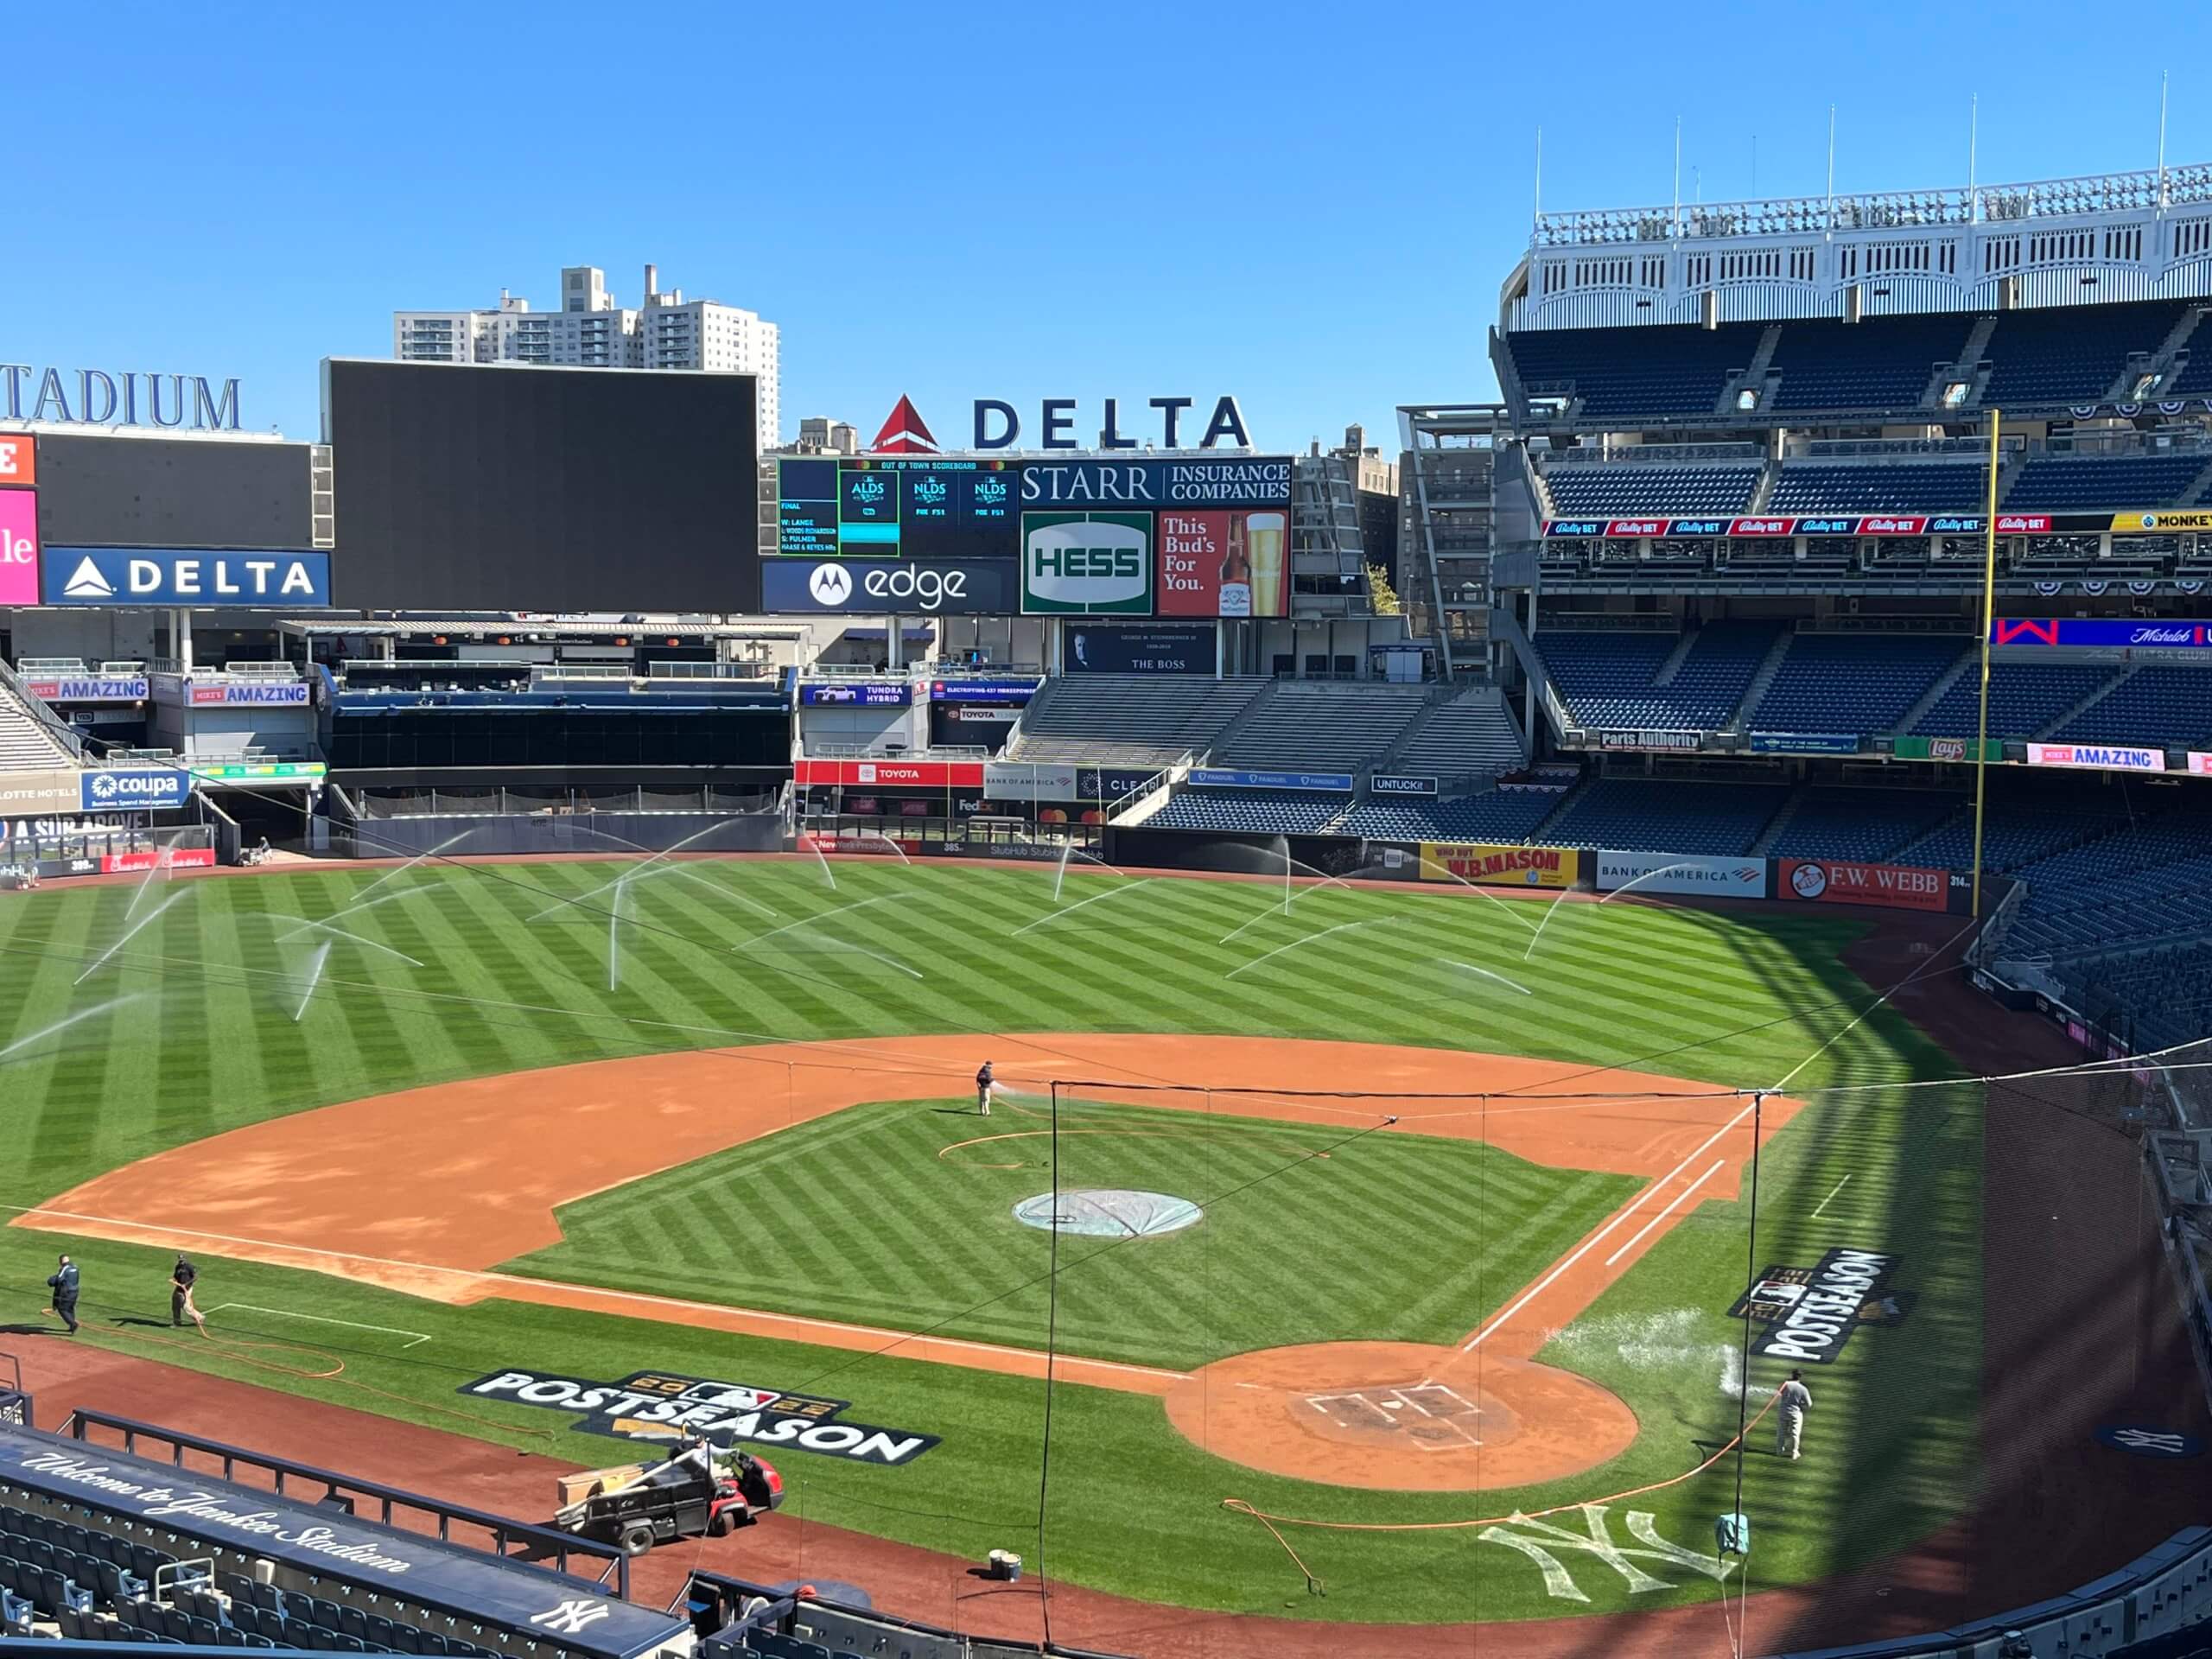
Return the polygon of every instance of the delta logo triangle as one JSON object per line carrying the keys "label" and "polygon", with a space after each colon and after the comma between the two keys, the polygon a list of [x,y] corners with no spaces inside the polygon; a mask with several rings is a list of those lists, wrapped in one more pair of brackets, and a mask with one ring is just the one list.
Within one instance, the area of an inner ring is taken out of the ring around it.
{"label": "delta logo triangle", "polygon": [[869,454],[938,454],[938,445],[926,424],[906,396],[902,394],[893,410],[887,419],[869,448]]}
{"label": "delta logo triangle", "polygon": [[76,598],[103,598],[113,596],[115,590],[111,583],[102,574],[91,556],[87,556],[81,560],[67,582],[63,590],[66,596]]}

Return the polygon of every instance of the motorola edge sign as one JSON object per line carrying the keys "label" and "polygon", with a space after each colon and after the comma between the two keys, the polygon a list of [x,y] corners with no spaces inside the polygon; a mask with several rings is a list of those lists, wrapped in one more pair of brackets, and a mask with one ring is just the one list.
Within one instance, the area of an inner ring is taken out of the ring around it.
{"label": "motorola edge sign", "polygon": [[784,559],[762,563],[762,609],[768,613],[980,614],[1007,613],[1015,610],[1014,567],[1007,561],[810,561]]}

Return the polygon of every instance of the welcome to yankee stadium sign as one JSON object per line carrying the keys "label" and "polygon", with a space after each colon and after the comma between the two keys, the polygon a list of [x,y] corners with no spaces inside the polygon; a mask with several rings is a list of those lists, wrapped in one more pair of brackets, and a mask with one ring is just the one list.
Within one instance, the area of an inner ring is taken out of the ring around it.
{"label": "welcome to yankee stadium sign", "polygon": [[849,1402],[790,1394],[679,1373],[640,1370],[613,1382],[600,1382],[517,1367],[479,1378],[456,1390],[473,1398],[507,1401],[576,1415],[575,1430],[626,1440],[670,1442],[690,1433],[722,1444],[734,1440],[797,1449],[870,1464],[903,1466],[939,1443],[938,1437],[842,1421]]}

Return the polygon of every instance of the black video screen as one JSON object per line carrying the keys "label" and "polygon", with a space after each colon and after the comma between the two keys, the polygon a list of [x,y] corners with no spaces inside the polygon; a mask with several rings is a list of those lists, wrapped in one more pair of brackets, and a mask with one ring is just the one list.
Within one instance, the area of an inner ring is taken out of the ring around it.
{"label": "black video screen", "polygon": [[41,432],[38,441],[40,532],[43,542],[58,546],[84,546],[305,550],[313,543],[310,445],[243,438],[178,440]]}
{"label": "black video screen", "polygon": [[759,504],[754,380],[744,375],[327,359],[324,365],[324,432],[334,452],[337,541],[333,584],[348,608],[586,611],[747,611],[759,605]]}

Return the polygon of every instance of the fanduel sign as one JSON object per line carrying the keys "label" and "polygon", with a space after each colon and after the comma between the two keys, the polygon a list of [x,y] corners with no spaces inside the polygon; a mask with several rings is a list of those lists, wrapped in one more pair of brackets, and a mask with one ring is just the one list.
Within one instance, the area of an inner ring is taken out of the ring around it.
{"label": "fanduel sign", "polygon": [[235,431],[240,429],[239,380],[235,377],[212,381],[200,376],[0,363],[0,406],[10,420],[70,424],[138,426]]}

